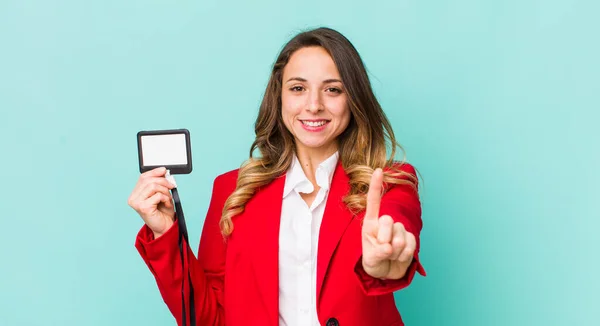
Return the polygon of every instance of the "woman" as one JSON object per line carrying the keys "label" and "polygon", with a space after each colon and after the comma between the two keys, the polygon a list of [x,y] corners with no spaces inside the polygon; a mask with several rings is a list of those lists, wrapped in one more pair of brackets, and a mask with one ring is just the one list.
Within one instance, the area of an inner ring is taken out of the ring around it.
{"label": "woman", "polygon": [[[416,272],[425,273],[418,259],[419,239],[422,223],[415,170],[409,163],[393,161],[397,144],[392,129],[372,91],[368,77],[359,54],[344,36],[332,29],[321,28],[298,34],[283,48],[273,68],[255,125],[256,138],[250,149],[250,158],[240,169],[225,173],[215,178],[212,196],[202,233],[197,260],[186,243],[189,260],[182,272],[178,241],[178,228],[164,168],[143,173],[128,202],[146,222],[136,238],[136,247],[156,279],[162,297],[179,324],[182,320],[181,285],[188,273],[193,285],[195,316],[198,325],[302,325],[404,325],[394,302],[393,292],[408,286]],[[388,158],[386,139],[391,150]],[[252,155],[258,148],[260,155]]]}

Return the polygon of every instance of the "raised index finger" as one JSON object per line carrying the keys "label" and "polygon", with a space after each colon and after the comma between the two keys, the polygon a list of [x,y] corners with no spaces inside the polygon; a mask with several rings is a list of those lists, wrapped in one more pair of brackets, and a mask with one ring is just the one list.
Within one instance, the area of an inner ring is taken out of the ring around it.
{"label": "raised index finger", "polygon": [[383,180],[383,173],[381,169],[377,168],[373,173],[371,179],[367,196],[366,210],[365,215],[365,219],[377,219],[379,216],[379,211],[381,199],[382,186]]}

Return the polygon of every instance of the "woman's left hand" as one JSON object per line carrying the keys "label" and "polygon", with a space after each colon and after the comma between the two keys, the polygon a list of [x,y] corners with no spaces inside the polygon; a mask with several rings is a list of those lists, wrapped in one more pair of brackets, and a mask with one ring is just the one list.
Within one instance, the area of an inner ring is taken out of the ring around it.
{"label": "woman's left hand", "polygon": [[376,169],[372,176],[367,196],[367,202],[366,211],[362,227],[362,264],[366,273],[373,277],[383,279],[401,279],[405,274],[412,261],[414,252],[416,248],[416,241],[413,234],[405,230],[404,225],[399,222],[394,222],[391,216],[385,215],[380,217],[379,212],[383,182],[383,173],[381,169]]}

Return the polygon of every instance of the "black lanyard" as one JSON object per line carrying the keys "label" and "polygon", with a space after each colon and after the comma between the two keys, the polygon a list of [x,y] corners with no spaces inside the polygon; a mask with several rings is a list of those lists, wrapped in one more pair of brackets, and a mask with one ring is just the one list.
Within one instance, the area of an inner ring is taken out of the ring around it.
{"label": "black lanyard", "polygon": [[[177,189],[176,187],[171,190],[175,205],[175,210],[179,231],[179,246],[181,258],[182,270],[182,276],[185,275],[185,258],[188,258],[188,271],[187,275],[189,280],[189,303],[190,317],[189,326],[195,326],[196,324],[194,304],[194,294],[193,287],[189,270],[189,258],[187,254],[188,252],[186,246],[189,245],[188,234],[183,211]],[[187,326],[186,319],[185,288],[185,277],[182,277],[182,285],[181,289],[182,303],[182,326]],[[185,240],[185,246],[183,240]]]}

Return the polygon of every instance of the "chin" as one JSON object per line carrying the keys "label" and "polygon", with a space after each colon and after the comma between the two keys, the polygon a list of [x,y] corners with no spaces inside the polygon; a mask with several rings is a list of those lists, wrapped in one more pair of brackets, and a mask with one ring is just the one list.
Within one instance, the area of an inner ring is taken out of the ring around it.
{"label": "chin", "polygon": [[305,130],[301,128],[299,129],[294,128],[295,133],[294,137],[297,145],[307,149],[316,149],[327,148],[331,146],[335,142],[335,138],[333,134],[328,130],[318,133],[312,133]]}
{"label": "chin", "polygon": [[330,146],[332,142],[323,139],[319,140],[301,139],[297,139],[298,143],[305,148],[316,149],[322,148]]}

